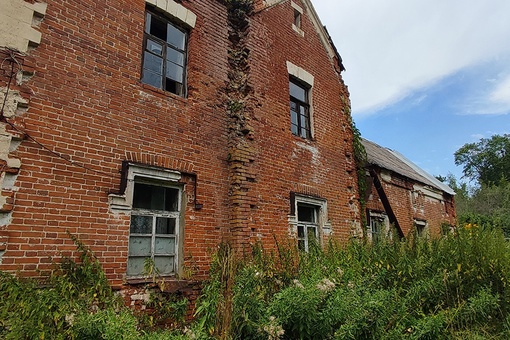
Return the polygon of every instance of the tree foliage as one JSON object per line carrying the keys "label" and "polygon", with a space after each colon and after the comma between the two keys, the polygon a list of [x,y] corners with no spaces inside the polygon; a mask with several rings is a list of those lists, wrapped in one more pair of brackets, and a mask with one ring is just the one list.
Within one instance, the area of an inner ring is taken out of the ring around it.
{"label": "tree foliage", "polygon": [[482,138],[479,142],[466,144],[456,151],[454,155],[456,165],[462,165],[465,178],[476,181],[481,185],[498,185],[503,181],[510,181],[510,134],[495,135],[488,139]]}

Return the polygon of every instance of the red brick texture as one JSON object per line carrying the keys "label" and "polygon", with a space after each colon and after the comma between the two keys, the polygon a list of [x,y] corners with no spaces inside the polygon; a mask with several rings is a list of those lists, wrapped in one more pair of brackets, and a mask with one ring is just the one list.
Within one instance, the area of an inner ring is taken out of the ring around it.
{"label": "red brick texture", "polygon": [[[404,237],[414,230],[414,220],[426,221],[431,236],[435,236],[440,235],[442,225],[454,226],[456,222],[456,217],[453,196],[438,191],[434,197],[428,193],[430,189],[426,189],[417,182],[411,179],[400,176],[394,173],[382,175],[380,171],[373,171],[372,175],[377,177],[368,187],[370,192],[366,194],[368,199],[366,206],[367,210],[378,212],[385,212],[389,215],[393,213]],[[382,203],[385,198],[391,204],[391,212],[387,211]],[[384,198],[378,193],[383,193]]]}
{"label": "red brick texture", "polygon": [[[347,241],[359,221],[355,165],[352,158],[352,130],[350,125],[348,92],[338,72],[339,65],[329,56],[309,15],[305,12],[302,19],[303,37],[292,29],[293,11],[289,0],[250,15],[245,46],[249,51],[247,84],[250,90],[243,99],[250,128],[244,132],[243,140],[232,149],[229,126],[231,122],[226,95],[231,65],[227,56],[231,45],[226,7],[218,0],[185,0],[181,4],[197,15],[196,26],[189,31],[188,96],[183,98],[141,83],[141,74],[145,4],[142,0],[59,0],[48,0],[47,12],[41,24],[42,42],[30,55],[34,75],[27,84],[30,95],[29,110],[10,120],[29,135],[12,154],[22,162],[12,197],[12,217],[5,227],[8,238],[0,269],[34,276],[51,268],[51,259],[73,254],[75,247],[65,232],[76,235],[96,253],[113,285],[119,287],[125,283],[130,216],[110,211],[108,194],[120,191],[122,161],[129,161],[181,171],[187,202],[184,211],[184,265],[196,280],[207,275],[212,253],[222,239],[233,236],[233,228],[241,228],[239,243],[246,245],[260,240],[268,247],[274,247],[274,238],[288,238],[291,191],[326,199],[333,238]],[[287,60],[312,74],[315,80],[311,95],[313,108],[314,139],[308,140],[292,135],[290,125]],[[235,198],[231,195],[237,179],[241,184]],[[195,190],[202,209],[194,209]],[[231,172],[234,159],[241,168],[236,172]]]}

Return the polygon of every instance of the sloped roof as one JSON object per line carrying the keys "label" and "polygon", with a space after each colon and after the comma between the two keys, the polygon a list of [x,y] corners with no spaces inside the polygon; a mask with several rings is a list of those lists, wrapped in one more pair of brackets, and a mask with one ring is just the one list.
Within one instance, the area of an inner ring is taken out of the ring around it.
{"label": "sloped roof", "polygon": [[454,190],[426,172],[413,163],[408,159],[398,152],[381,146],[375,143],[365,139],[362,139],[362,143],[366,150],[368,163],[394,172],[403,176],[417,181],[421,183],[432,187],[438,189],[451,195],[455,195]]}

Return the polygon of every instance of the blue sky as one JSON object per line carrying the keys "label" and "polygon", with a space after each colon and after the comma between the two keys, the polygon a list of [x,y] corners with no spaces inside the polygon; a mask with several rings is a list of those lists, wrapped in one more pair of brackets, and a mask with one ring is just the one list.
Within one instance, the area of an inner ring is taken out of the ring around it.
{"label": "blue sky", "polygon": [[342,75],[349,88],[354,119],[363,136],[381,145],[398,151],[432,175],[445,175],[452,172],[459,179],[463,170],[454,164],[454,152],[466,143],[474,142],[498,134],[510,133],[510,0],[312,0],[319,17],[330,33],[347,69]]}

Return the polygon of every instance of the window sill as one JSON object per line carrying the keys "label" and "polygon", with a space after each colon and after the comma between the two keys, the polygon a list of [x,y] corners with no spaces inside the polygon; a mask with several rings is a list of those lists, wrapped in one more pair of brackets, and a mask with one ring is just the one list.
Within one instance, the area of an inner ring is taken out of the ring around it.
{"label": "window sill", "polygon": [[[158,278],[155,283],[151,278],[132,278],[126,280],[126,284],[131,285],[148,285],[146,284],[157,286],[164,292],[171,293],[192,291],[201,281],[195,280],[190,280],[178,279],[173,276],[164,277]],[[164,284],[160,284],[157,282],[164,282]]]}
{"label": "window sill", "polygon": [[173,99],[186,103],[188,102],[187,97],[185,97],[169,92],[165,91],[161,89],[148,84],[142,83],[140,81],[140,86],[145,90],[147,90],[151,92],[159,97],[164,97]]}

